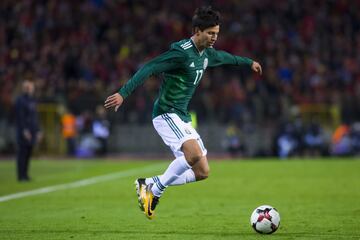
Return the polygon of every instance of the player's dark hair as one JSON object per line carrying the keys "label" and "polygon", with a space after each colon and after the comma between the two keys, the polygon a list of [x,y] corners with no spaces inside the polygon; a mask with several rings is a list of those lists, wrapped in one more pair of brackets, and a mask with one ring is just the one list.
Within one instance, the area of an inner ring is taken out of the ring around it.
{"label": "player's dark hair", "polygon": [[219,25],[220,25],[220,14],[219,12],[212,9],[211,6],[204,6],[196,9],[194,15],[192,19],[192,26],[193,30],[197,27],[202,31],[206,29],[206,28],[213,27]]}

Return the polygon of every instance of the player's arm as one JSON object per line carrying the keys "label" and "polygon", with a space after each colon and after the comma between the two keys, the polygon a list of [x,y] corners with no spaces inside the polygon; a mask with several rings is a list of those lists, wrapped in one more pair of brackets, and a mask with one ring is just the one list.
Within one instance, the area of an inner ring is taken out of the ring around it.
{"label": "player's arm", "polygon": [[260,74],[262,74],[262,70],[261,65],[257,62],[249,58],[233,55],[227,52],[223,51],[218,51],[214,49],[210,50],[209,67],[214,67],[222,65],[246,65],[252,68],[252,70]]}
{"label": "player's arm", "polygon": [[178,50],[174,49],[170,49],[170,50],[162,54],[145,64],[142,68],[138,70],[132,78],[116,93],[108,97],[105,101],[105,107],[108,108],[115,107],[115,112],[120,107],[126,97],[127,97],[140,85],[150,76],[169,71],[179,67],[182,62],[184,62],[185,57],[184,53]]}

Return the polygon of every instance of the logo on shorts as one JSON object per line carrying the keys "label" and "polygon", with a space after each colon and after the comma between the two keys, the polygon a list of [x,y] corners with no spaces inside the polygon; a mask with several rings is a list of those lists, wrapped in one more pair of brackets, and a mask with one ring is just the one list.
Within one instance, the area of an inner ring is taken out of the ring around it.
{"label": "logo on shorts", "polygon": [[186,133],[190,135],[191,133],[191,131],[190,130],[186,128],[185,131]]}

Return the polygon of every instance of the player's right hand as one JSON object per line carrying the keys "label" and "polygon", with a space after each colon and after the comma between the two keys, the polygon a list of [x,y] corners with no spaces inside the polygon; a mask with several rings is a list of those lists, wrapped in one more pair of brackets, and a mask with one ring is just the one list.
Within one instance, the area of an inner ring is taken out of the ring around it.
{"label": "player's right hand", "polygon": [[118,93],[116,93],[108,97],[107,98],[105,101],[104,107],[108,109],[109,108],[115,107],[115,111],[116,113],[119,107],[120,107],[124,100],[122,96]]}

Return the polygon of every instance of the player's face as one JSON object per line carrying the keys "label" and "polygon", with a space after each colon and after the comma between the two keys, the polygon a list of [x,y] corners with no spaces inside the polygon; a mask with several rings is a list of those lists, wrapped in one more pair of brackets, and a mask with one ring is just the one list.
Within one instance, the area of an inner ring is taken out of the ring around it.
{"label": "player's face", "polygon": [[204,31],[199,30],[198,32],[200,40],[200,44],[205,48],[212,47],[215,43],[218,37],[220,27],[218,25],[213,27],[212,27],[202,30]]}

